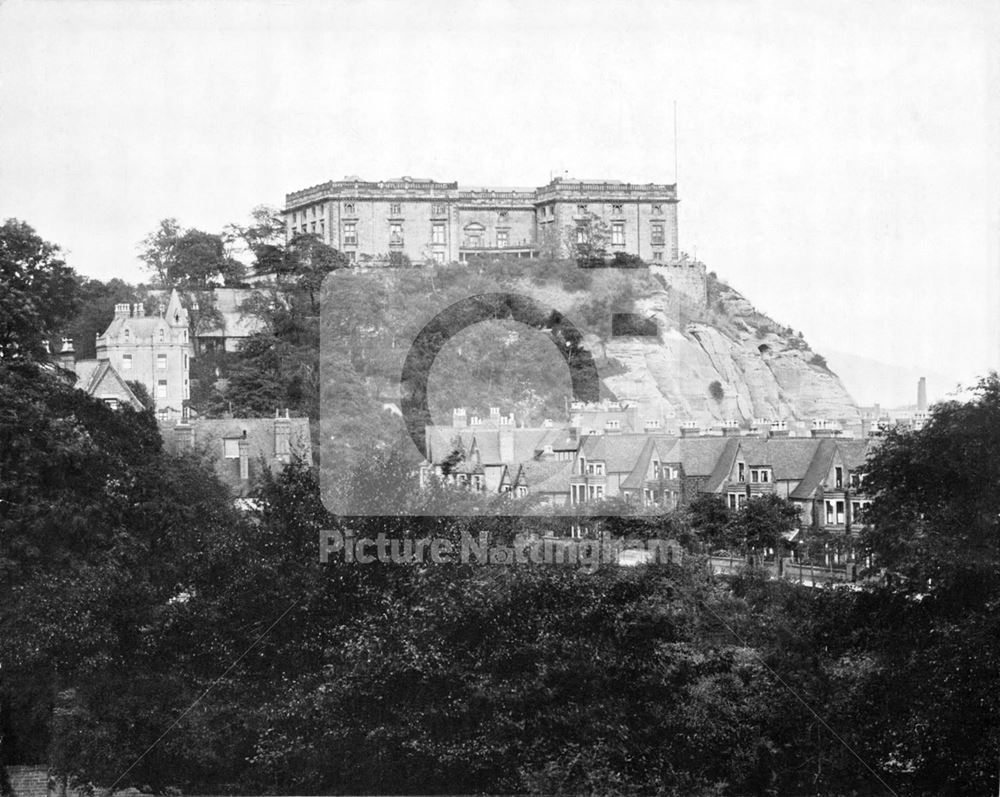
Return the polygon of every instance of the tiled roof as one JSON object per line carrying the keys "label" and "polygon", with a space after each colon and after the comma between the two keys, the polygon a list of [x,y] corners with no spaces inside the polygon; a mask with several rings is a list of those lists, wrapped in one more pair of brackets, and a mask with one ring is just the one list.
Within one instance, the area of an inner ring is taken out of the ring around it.
{"label": "tiled roof", "polygon": [[558,493],[556,494],[569,493],[569,478],[571,474],[573,462],[568,461],[526,462],[521,468],[515,484],[525,484],[531,494]]}
{"label": "tiled roof", "polygon": [[795,489],[788,496],[793,499],[807,500],[814,498],[818,488],[827,476],[833,461],[837,446],[836,442],[831,438],[822,438],[817,441],[812,441],[815,446],[813,459]]}
{"label": "tiled roof", "polygon": [[774,481],[796,481],[804,478],[822,442],[831,438],[778,438],[765,439],[755,438],[741,438],[741,452],[748,467],[771,466]]}
{"label": "tiled roof", "polygon": [[[189,421],[193,436],[193,447],[196,452],[204,452],[213,463],[218,476],[239,495],[245,494],[264,465],[273,470],[280,470],[285,464],[275,458],[275,424],[280,422],[289,424],[289,445],[292,456],[311,464],[312,458],[311,438],[308,418],[292,418],[288,419],[258,418],[199,419]],[[248,440],[248,461],[250,478],[246,481],[240,480],[239,459],[224,458],[223,439],[244,438]],[[176,423],[171,422],[160,422],[160,428],[166,450],[177,453],[179,440]]]}
{"label": "tiled roof", "polygon": [[686,476],[696,476],[707,477],[712,475],[720,457],[730,442],[741,438],[708,437],[693,437],[689,438],[680,438],[679,443],[680,459]]}
{"label": "tiled roof", "polygon": [[605,461],[605,469],[607,473],[630,473],[633,469],[638,458],[650,438],[644,434],[616,434],[612,435],[590,435],[585,437],[580,454],[588,460]]}
{"label": "tiled roof", "polygon": [[632,471],[621,484],[621,489],[636,489],[641,488],[644,483],[649,472],[649,468],[653,455],[657,448],[654,440],[648,439],[647,444],[642,450],[638,458]]}

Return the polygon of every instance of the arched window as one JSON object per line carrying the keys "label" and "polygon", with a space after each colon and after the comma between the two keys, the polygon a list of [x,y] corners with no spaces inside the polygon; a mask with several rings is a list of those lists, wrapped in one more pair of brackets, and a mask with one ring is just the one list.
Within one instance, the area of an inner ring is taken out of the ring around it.
{"label": "arched window", "polygon": [[165,330],[161,327],[158,331],[158,338],[159,342],[164,342],[165,340]]}

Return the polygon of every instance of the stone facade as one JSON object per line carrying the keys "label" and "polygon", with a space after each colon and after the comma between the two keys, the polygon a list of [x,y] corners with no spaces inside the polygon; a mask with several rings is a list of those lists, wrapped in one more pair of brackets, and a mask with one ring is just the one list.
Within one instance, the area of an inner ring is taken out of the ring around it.
{"label": "stone facade", "polygon": [[190,359],[193,353],[190,339],[188,313],[174,289],[162,312],[155,316],[146,316],[141,304],[130,305],[126,303],[116,305],[114,318],[104,334],[97,337],[97,361],[108,361],[123,379],[142,383],[156,403],[156,410],[159,415],[174,418],[182,416],[185,401],[190,397],[189,373]]}
{"label": "stone facade", "polygon": [[533,258],[549,245],[566,253],[566,235],[594,218],[607,228],[607,251],[634,254],[651,263],[678,263],[677,193],[675,184],[635,184],[618,181],[590,181],[556,178],[542,188],[459,188],[457,183],[405,177],[388,181],[370,182],[351,177],[287,194],[284,212],[287,236],[310,233],[356,260],[399,252],[415,262],[457,262],[482,254],[503,254]]}

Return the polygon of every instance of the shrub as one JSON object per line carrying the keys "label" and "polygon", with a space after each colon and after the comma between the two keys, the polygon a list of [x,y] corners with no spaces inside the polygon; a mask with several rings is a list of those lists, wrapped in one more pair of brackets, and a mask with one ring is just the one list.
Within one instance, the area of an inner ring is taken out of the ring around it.
{"label": "shrub", "polygon": [[709,384],[709,395],[717,402],[721,402],[725,395],[724,390],[721,384],[717,379]]}

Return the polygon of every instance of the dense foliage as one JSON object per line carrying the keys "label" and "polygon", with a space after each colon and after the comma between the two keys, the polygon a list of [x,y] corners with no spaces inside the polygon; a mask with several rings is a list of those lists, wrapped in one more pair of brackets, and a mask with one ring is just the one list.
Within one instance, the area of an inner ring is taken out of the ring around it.
{"label": "dense foliage", "polygon": [[[427,517],[401,520],[332,518],[321,505],[315,470],[297,463],[257,484],[255,510],[238,514],[207,463],[165,454],[151,413],[112,409],[84,395],[41,360],[20,356],[0,361],[0,762],[47,762],[69,781],[192,793],[884,794],[995,794],[1000,721],[1000,555],[1000,470],[1000,380],[992,374],[969,402],[938,405],[924,430],[891,434],[869,465],[866,483],[875,494],[866,540],[878,577],[857,589],[807,589],[749,570],[733,580],[714,579],[696,554],[671,565],[639,567],[503,566],[320,563],[317,550],[321,530],[408,537],[488,533],[504,543],[539,519]],[[706,498],[683,513],[617,519],[604,527],[620,534],[679,537],[692,552],[724,543],[750,550],[774,546],[789,520],[784,503],[752,501],[737,514]],[[379,480],[405,491],[394,462],[371,447],[345,489]],[[11,324],[13,339],[26,342],[30,324],[52,312],[42,304]],[[433,506],[435,490],[409,498]]]}

